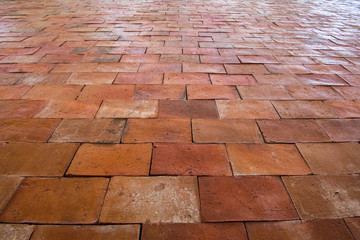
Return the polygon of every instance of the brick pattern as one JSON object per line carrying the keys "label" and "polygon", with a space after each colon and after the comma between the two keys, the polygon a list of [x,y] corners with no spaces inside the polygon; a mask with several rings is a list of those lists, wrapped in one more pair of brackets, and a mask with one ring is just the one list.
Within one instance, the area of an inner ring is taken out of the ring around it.
{"label": "brick pattern", "polygon": [[177,1],[158,0],[90,1],[19,1],[3,0],[0,6],[0,239],[141,239],[248,239],[360,239],[359,162],[360,154],[360,46],[358,35],[359,3],[351,0],[320,1],[217,1],[213,0]]}

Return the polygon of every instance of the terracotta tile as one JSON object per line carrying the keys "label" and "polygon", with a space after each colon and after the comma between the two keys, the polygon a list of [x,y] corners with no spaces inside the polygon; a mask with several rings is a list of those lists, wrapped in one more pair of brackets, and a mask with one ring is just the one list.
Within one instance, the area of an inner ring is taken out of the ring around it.
{"label": "terracotta tile", "polygon": [[44,101],[28,100],[0,100],[0,118],[30,118],[32,117],[41,110],[45,103]]}
{"label": "terracotta tile", "polygon": [[93,68],[93,69],[91,72],[97,71],[95,72],[137,72],[139,68],[139,63],[99,63],[97,67]]}
{"label": "terracotta tile", "polygon": [[94,72],[98,65],[98,63],[72,63],[70,64],[59,64],[50,72],[55,73],[63,73],[63,72],[67,73],[86,72]]}
{"label": "terracotta tile", "polygon": [[257,85],[257,83],[255,79],[250,75],[236,75],[216,74],[210,74],[210,76],[212,84],[217,85]]}
{"label": "terracotta tile", "polygon": [[125,125],[125,120],[117,119],[64,119],[56,129],[53,134],[49,141],[52,142],[80,142],[103,143],[119,143],[120,141],[121,135]]}
{"label": "terracotta tile", "polygon": [[334,89],[342,95],[345,99],[352,100],[360,100],[360,87],[334,87]]}
{"label": "terracotta tile", "polygon": [[[297,75],[285,74],[274,74],[266,75],[258,74],[254,74],[254,76],[257,82],[262,85],[298,85],[303,83],[295,76]],[[296,86],[292,86],[290,87],[294,87]]]}
{"label": "terracotta tile", "polygon": [[32,237],[33,240],[50,239],[57,239],[61,240],[72,239],[84,240],[89,239],[98,239],[117,240],[115,239],[137,240],[139,239],[140,231],[140,225],[107,225],[91,226],[77,225],[73,226],[55,225],[51,226],[49,225],[41,225],[36,228]]}
{"label": "terracotta tile", "polygon": [[149,54],[182,54],[182,49],[178,47],[148,47],[146,53]]}
{"label": "terracotta tile", "polygon": [[359,118],[360,116],[360,101],[340,100],[327,100],[329,101],[325,101],[325,104],[337,115],[341,118]]}
{"label": "terracotta tile", "polygon": [[234,86],[225,86],[205,85],[188,85],[187,88],[187,93],[188,99],[239,99],[239,96]]}
{"label": "terracotta tile", "polygon": [[1,224],[0,227],[0,239],[13,239],[26,240],[30,239],[35,227],[34,225],[30,225],[10,224]]}
{"label": "terracotta tile", "polygon": [[243,63],[278,63],[278,62],[274,57],[270,56],[238,56],[242,64]]}
{"label": "terracotta tile", "polygon": [[338,115],[333,112],[330,108],[321,101],[274,101],[272,102],[277,112],[280,114],[281,118],[298,118],[296,119],[303,118],[336,118]]}
{"label": "terracotta tile", "polygon": [[164,80],[164,84],[184,84],[182,85],[189,84],[211,84],[208,74],[200,73],[165,73]]}
{"label": "terracotta tile", "polygon": [[284,86],[278,85],[279,86],[271,85],[260,85],[258,86],[237,86],[238,92],[239,90],[240,96],[244,99],[249,99],[268,100],[289,100],[293,99],[293,98]]}
{"label": "terracotta tile", "polygon": [[[58,124],[59,124],[60,120],[56,119],[0,119],[0,141],[15,142],[13,141],[26,142],[46,142]],[[41,126],[41,128],[38,127]]]}
{"label": "terracotta tile", "polygon": [[103,176],[126,175],[149,175],[152,148],[151,144],[118,144],[112,145],[106,144],[83,144],[77,152],[66,174],[72,176],[74,175],[79,176]]}
{"label": "terracotta tile", "polygon": [[342,220],[332,219],[327,219],[325,220],[321,220],[303,221],[305,222],[297,221],[271,222],[258,222],[246,223],[246,228],[248,233],[249,239],[266,240],[270,240],[281,239],[285,240],[296,239],[338,239],[351,240],[352,238],[350,233],[346,226]]}
{"label": "terracotta tile", "polygon": [[315,65],[306,65],[306,66],[312,73],[317,74],[326,74],[330,73],[335,74],[347,74],[350,72],[341,65],[330,64],[328,65],[317,65],[313,64]]}
{"label": "terracotta tile", "polygon": [[246,232],[243,223],[206,223],[184,224],[144,224],[142,230],[142,239],[145,240],[165,240],[169,239],[176,240],[186,239],[190,240],[201,239],[211,240],[224,239],[236,239],[243,240],[247,239]]}
{"label": "terracotta tile", "polygon": [[330,174],[345,174],[356,173],[360,171],[360,164],[357,160],[360,156],[360,145],[357,143],[326,143],[304,144],[298,143],[297,146],[303,156],[312,170],[316,174],[321,174],[325,175]]}
{"label": "terracotta tile", "polygon": [[347,85],[347,83],[341,79],[341,78],[336,75],[328,74],[312,74],[308,75],[297,75],[301,81],[302,81],[307,85],[336,85],[334,86],[341,85]]}
{"label": "terracotta tile", "polygon": [[[98,219],[107,186],[109,180],[104,178],[28,178],[23,180],[13,197],[3,212],[0,216],[0,221],[5,222],[28,223],[28,222],[39,223],[83,223],[95,223]],[[23,201],[23,199],[31,199],[31,201]]]}
{"label": "terracotta tile", "polygon": [[159,105],[159,118],[217,118],[218,114],[216,108],[215,102],[210,100],[160,100]]}
{"label": "terracotta tile", "polygon": [[315,64],[314,59],[313,61],[310,57],[302,56],[298,57],[290,56],[277,56],[276,59],[279,60],[280,63],[289,64]]}
{"label": "terracotta tile", "polygon": [[107,100],[109,101],[104,101],[98,112],[97,117],[100,118],[153,118],[157,117],[158,113],[158,100]]}
{"label": "terracotta tile", "polygon": [[339,94],[330,87],[324,86],[288,86],[286,87],[293,97],[297,99],[304,100],[318,100],[337,99],[343,99]]}
{"label": "terracotta tile", "polygon": [[323,130],[317,125],[315,121],[311,120],[290,120],[258,120],[258,123],[266,141],[270,143],[282,143],[305,142],[329,142],[330,140]]}
{"label": "terracotta tile", "polygon": [[231,43],[215,42],[199,42],[200,47],[203,48],[203,47],[206,48],[233,48],[233,45]]}
{"label": "terracotta tile", "polygon": [[0,85],[11,85],[15,83],[17,80],[25,74],[19,73],[0,73],[0,77],[1,81],[0,80]]}
{"label": "terracotta tile", "polygon": [[80,93],[81,90],[83,86],[79,85],[35,85],[32,89],[23,96],[23,99],[42,100],[75,100]]}
{"label": "terracotta tile", "polygon": [[358,207],[360,196],[358,189],[360,182],[360,176],[355,176],[344,175],[342,176],[321,176],[283,177],[283,181],[289,193],[291,198],[295,205],[302,219],[327,218],[336,218],[358,216],[360,211]]}
{"label": "terracotta tile", "polygon": [[259,145],[247,144],[228,144],[227,149],[232,167],[235,176],[246,175],[304,175],[312,173],[309,168],[299,153],[294,145],[282,144],[263,144]]}
{"label": "terracotta tile", "polygon": [[63,84],[64,81],[69,78],[70,74],[68,73],[26,73],[15,83],[18,85],[35,85],[39,84],[44,85],[57,85]]}
{"label": "terracotta tile", "polygon": [[338,75],[349,84],[353,86],[360,86],[360,80],[359,82],[360,76],[360,75],[352,75],[348,74],[350,75]]}
{"label": "terracotta tile", "polygon": [[114,82],[114,84],[161,84],[163,80],[163,73],[118,73],[118,74]]}
{"label": "terracotta tile", "polygon": [[263,141],[261,135],[257,126],[254,120],[224,119],[221,120],[217,119],[193,119],[192,124],[193,138],[195,143],[262,143]]}
{"label": "terracotta tile", "polygon": [[75,63],[80,61],[81,57],[80,55],[70,54],[53,54],[55,55],[51,54],[47,54],[49,55],[45,55],[39,62],[46,63]]}
{"label": "terracotta tile", "polygon": [[131,99],[133,95],[135,89],[135,85],[96,85],[92,86],[85,86],[77,100],[98,100],[117,99]]}
{"label": "terracotta tile", "polygon": [[124,143],[130,143],[153,142],[182,142],[186,143],[191,142],[191,131],[190,120],[186,119],[129,119],[127,124],[122,141]]}
{"label": "terracotta tile", "polygon": [[100,219],[100,223],[165,223],[169,222],[174,223],[187,223],[200,222],[200,207],[199,203],[196,177],[188,177],[116,177],[112,178],[105,200]]}
{"label": "terracotta tile", "polygon": [[[13,194],[14,194],[22,180],[22,178],[14,177],[0,176],[0,189],[2,194],[0,196],[0,213],[3,211],[11,198]],[[0,237],[1,235],[1,230],[0,232]],[[0,225],[0,227],[2,226],[4,225]]]}
{"label": "terracotta tile", "polygon": [[[27,92],[31,89],[31,86],[4,86],[0,85],[0,99],[19,99]],[[0,78],[1,80],[1,75]]]}
{"label": "terracotta tile", "polygon": [[202,221],[206,222],[239,221],[253,221],[276,220],[287,220],[298,219],[298,215],[286,191],[278,177],[262,176],[248,176],[244,177],[199,177],[199,187],[201,203],[201,211]]}
{"label": "terracotta tile", "polygon": [[184,47],[183,50],[183,54],[197,54],[218,55],[219,53],[217,49],[215,48],[196,48],[188,47]]}
{"label": "terracotta tile", "polygon": [[107,63],[105,62],[111,63],[115,63],[120,61],[121,57],[121,55],[114,55],[96,54],[86,54],[81,57],[80,62],[89,63],[93,62],[94,63]]}
{"label": "terracotta tile", "polygon": [[68,84],[91,85],[108,84],[112,84],[116,76],[116,73],[72,73],[65,83]]}
{"label": "terracotta tile", "polygon": [[223,65],[221,64],[203,64],[187,63],[183,63],[183,72],[196,73],[226,73]]}
{"label": "terracotta tile", "polygon": [[175,73],[180,73],[181,71],[181,63],[144,63],[140,65],[139,72],[158,72]]}
{"label": "terracotta tile", "polygon": [[204,175],[231,176],[232,174],[229,163],[227,159],[226,149],[223,145],[199,144],[155,144],[154,146],[151,170],[151,175]]}
{"label": "terracotta tile", "polygon": [[216,100],[216,104],[219,114],[220,118],[234,118],[255,119],[279,119],[279,117],[275,110],[270,101],[246,100]]}
{"label": "terracotta tile", "polygon": [[344,220],[346,224],[350,230],[352,235],[354,238],[355,239],[360,239],[360,218],[358,217],[356,218],[345,218]]}
{"label": "terracotta tile", "polygon": [[115,47],[110,50],[109,54],[145,54],[146,48],[142,47]]}
{"label": "terracotta tile", "polygon": [[225,67],[228,74],[269,74],[269,72],[265,67],[263,64],[236,64],[232,65],[228,64],[225,64]]}
{"label": "terracotta tile", "polygon": [[54,69],[55,65],[51,64],[32,63],[17,63],[19,64],[15,64],[9,68],[9,72],[24,73],[47,73]]}
{"label": "terracotta tile", "polygon": [[93,118],[95,115],[100,105],[100,101],[60,101],[52,100],[46,103],[46,104],[40,112],[36,114],[35,118]]}
{"label": "terracotta tile", "polygon": [[135,91],[133,99],[163,99],[161,100],[168,99],[184,99],[185,97],[185,86],[183,85],[137,85],[135,89]]}
{"label": "terracotta tile", "polygon": [[127,55],[123,55],[121,58],[121,62],[136,63],[155,63],[159,62],[160,56],[161,55],[149,54],[131,54]]}
{"label": "terracotta tile", "polygon": [[303,65],[295,65],[277,64],[265,64],[266,68],[268,69],[270,73],[275,74],[284,74],[286,75],[291,74],[289,75],[298,74],[311,74],[312,72]]}
{"label": "terracotta tile", "polygon": [[340,142],[347,141],[359,141],[360,139],[360,120],[358,119],[331,119],[327,120],[318,120],[317,122],[332,140]]}
{"label": "terracotta tile", "polygon": [[240,63],[239,59],[235,56],[228,56],[210,55],[200,55],[201,63]]}
{"label": "terracotta tile", "polygon": [[65,172],[65,171],[76,151],[78,147],[78,144],[60,144],[38,143],[10,143],[0,149],[0,174],[3,175],[36,176],[62,176]]}
{"label": "terracotta tile", "polygon": [[200,63],[198,55],[166,55],[162,54],[160,58],[160,62],[173,63],[181,63],[185,62],[190,63]]}

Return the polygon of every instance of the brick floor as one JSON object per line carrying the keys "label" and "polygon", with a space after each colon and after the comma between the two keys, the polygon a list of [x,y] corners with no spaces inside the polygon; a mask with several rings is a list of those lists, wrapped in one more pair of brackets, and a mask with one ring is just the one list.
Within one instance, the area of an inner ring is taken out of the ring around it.
{"label": "brick floor", "polygon": [[245,1],[209,0],[179,1],[159,0],[155,1],[135,0],[114,1],[94,0],[35,1],[3,0],[0,4],[0,239],[36,240],[41,239],[187,239],[191,240],[240,239],[360,239],[360,193],[359,189],[360,155],[360,59],[359,1],[354,0],[315,1],[251,0]]}

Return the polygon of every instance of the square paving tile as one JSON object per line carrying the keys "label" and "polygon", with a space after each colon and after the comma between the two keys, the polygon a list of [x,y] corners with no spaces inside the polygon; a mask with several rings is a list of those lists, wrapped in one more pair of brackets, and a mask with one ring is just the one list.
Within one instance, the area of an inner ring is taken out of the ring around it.
{"label": "square paving tile", "polygon": [[84,144],[78,150],[67,172],[67,175],[100,176],[127,175],[149,175],[151,156],[152,148],[151,144],[114,144],[116,145],[108,144]]}
{"label": "square paving tile", "polygon": [[105,100],[102,104],[96,116],[98,118],[153,118],[157,117],[158,113],[158,100]]}
{"label": "square paving tile", "polygon": [[201,214],[203,222],[243,221],[285,220],[298,219],[298,215],[283,185],[278,177],[262,176],[249,176],[245,177],[199,177],[199,185],[201,201]]}
{"label": "square paving tile", "polygon": [[176,223],[187,223],[200,222],[200,207],[199,203],[197,181],[196,177],[114,177],[111,181],[105,200],[100,219],[100,223],[165,223],[169,222]]}
{"label": "square paving tile", "polygon": [[360,193],[358,187],[360,183],[360,176],[354,176],[344,175],[342,176],[307,176],[283,177],[283,181],[289,193],[291,198],[295,205],[302,219],[329,218],[337,218],[358,216],[360,212],[359,206],[360,202]]}
{"label": "square paving tile", "polygon": [[[28,178],[23,180],[16,192],[3,212],[0,216],[0,221],[4,222],[27,223],[59,223],[66,224],[73,223],[79,223],[84,224],[95,223],[98,219],[105,193],[109,180],[105,178]],[[22,201],[27,198],[30,201]]]}

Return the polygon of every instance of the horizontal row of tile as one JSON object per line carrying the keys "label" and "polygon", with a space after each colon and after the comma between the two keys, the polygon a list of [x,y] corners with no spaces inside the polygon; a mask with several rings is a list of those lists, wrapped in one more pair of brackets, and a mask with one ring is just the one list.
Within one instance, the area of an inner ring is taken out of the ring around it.
{"label": "horizontal row of tile", "polygon": [[27,178],[1,177],[1,185],[2,189],[0,222],[17,223],[85,224],[106,223],[183,223],[210,222],[255,221],[276,221],[285,220],[352,217],[360,215],[359,204],[360,195],[358,188],[360,181],[360,175],[339,175],[327,176],[313,175],[307,176],[276,177],[272,176],[210,177],[176,176],[139,177],[85,178]]}
{"label": "horizontal row of tile", "polygon": [[126,225],[102,225],[92,226],[76,225],[72,226],[48,225],[31,225],[9,224],[0,224],[0,236],[4,239],[34,240],[47,239],[55,239],[62,240],[73,239],[86,240],[91,238],[96,239],[105,238],[111,240],[169,240],[167,239],[180,240],[184,239],[193,240],[201,239],[208,240],[228,239],[231,240],[274,240],[281,239],[285,240],[296,239],[303,239],[304,235],[311,239],[321,239],[348,240],[359,239],[360,235],[360,218],[345,218],[344,220],[340,219],[327,219],[323,220],[268,222],[226,223],[197,223],[157,224],[143,224],[142,227],[138,224]]}
{"label": "horizontal row of tile", "polygon": [[132,143],[170,142],[185,143],[261,143],[265,142],[270,143],[324,142],[330,142],[359,141],[360,133],[360,119],[336,119],[312,120],[301,120],[293,119],[271,120],[231,119],[175,119],[170,118],[152,119],[103,119],[53,119],[33,118],[31,119],[0,119],[0,141],[5,142],[48,142],[86,142],[109,143]]}
{"label": "horizontal row of tile", "polygon": [[[121,175],[130,176],[167,175],[235,176],[248,175],[280,175],[335,174],[354,174],[360,172],[360,146],[356,141],[347,143],[297,143],[296,146],[292,144],[226,144],[226,148],[224,144],[167,144],[163,143],[151,144],[82,144],[79,149],[79,143],[16,143],[0,144],[0,175],[27,176],[112,176]],[[57,137],[62,134],[57,134],[54,140],[65,140]]]}

